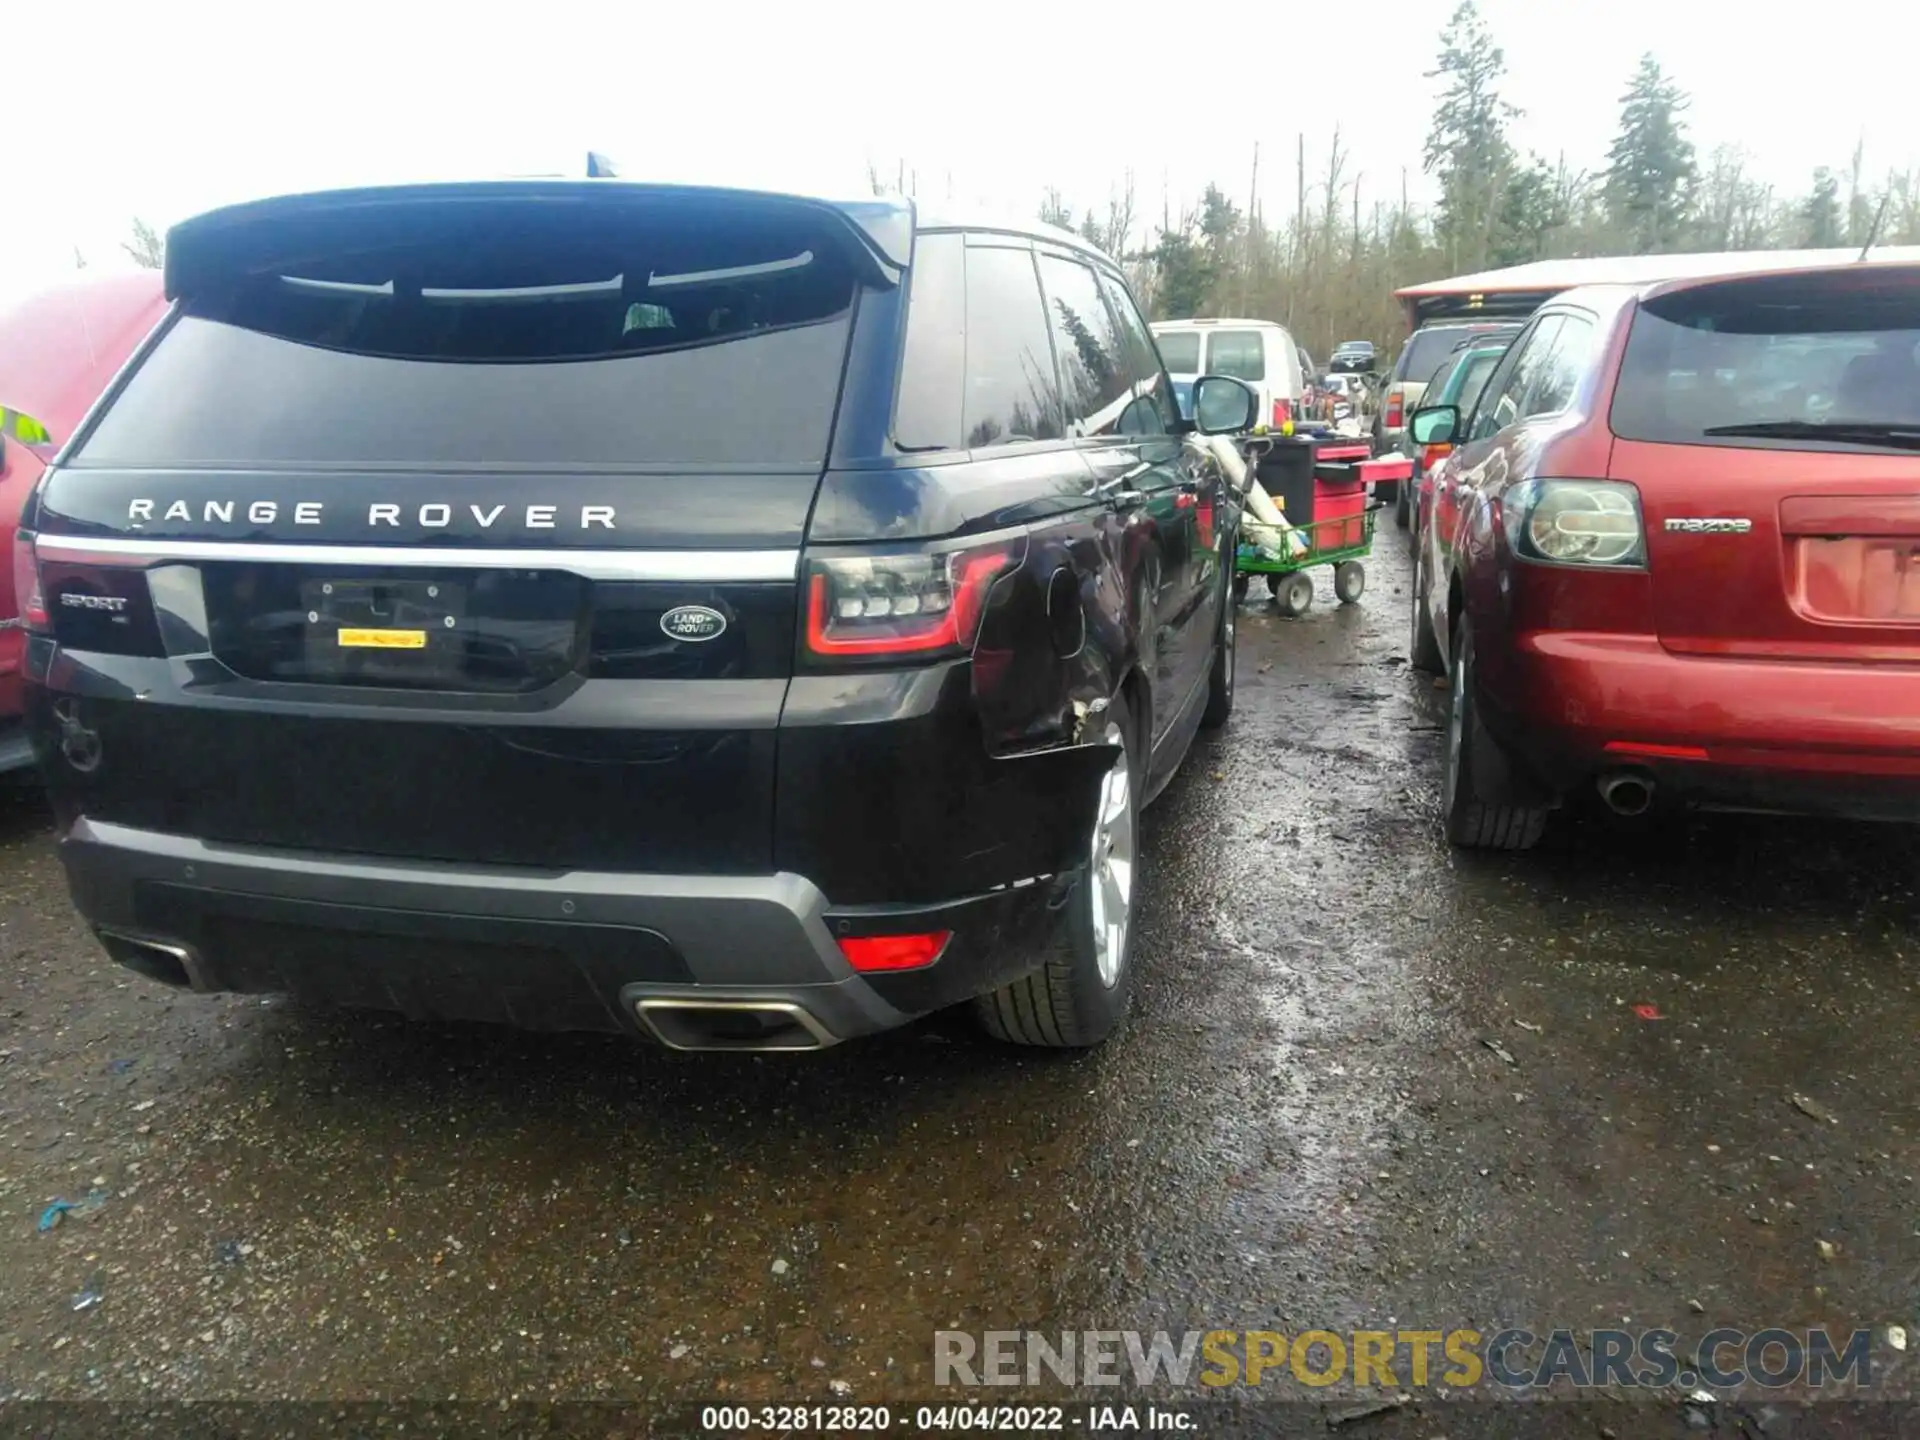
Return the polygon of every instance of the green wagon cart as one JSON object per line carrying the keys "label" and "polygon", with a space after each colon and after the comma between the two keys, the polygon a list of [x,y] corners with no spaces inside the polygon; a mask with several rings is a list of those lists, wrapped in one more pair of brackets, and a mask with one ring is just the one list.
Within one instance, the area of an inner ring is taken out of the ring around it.
{"label": "green wagon cart", "polygon": [[1367,445],[1329,445],[1306,441],[1272,448],[1262,457],[1258,474],[1263,487],[1274,497],[1293,528],[1289,540],[1304,539],[1306,548],[1276,556],[1244,542],[1238,547],[1234,585],[1235,600],[1244,599],[1253,575],[1262,575],[1282,615],[1303,616],[1311,606],[1314,586],[1309,569],[1331,565],[1335,595],[1343,605],[1358,601],[1366,587],[1365,559],[1372,551],[1376,514],[1385,504],[1370,501],[1369,486],[1382,481],[1405,481],[1411,474],[1411,459],[1397,456],[1374,459]]}

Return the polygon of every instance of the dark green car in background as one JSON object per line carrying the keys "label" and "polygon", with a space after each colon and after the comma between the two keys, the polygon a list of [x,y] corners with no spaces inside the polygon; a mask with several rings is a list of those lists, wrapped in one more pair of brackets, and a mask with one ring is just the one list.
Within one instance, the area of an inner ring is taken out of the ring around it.
{"label": "dark green car in background", "polygon": [[[1464,342],[1433,373],[1423,391],[1421,407],[1456,406],[1463,420],[1469,419],[1485,383],[1508,346],[1510,336],[1491,343]],[[1402,530],[1414,527],[1419,513],[1419,492],[1433,463],[1450,450],[1449,445],[1413,446],[1414,469],[1409,483],[1399,486],[1395,499],[1395,521]]]}

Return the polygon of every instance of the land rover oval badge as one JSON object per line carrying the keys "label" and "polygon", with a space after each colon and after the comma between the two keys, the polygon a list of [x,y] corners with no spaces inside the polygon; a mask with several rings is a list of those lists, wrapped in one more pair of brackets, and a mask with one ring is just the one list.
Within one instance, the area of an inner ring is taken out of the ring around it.
{"label": "land rover oval badge", "polygon": [[668,610],[661,616],[660,625],[664,633],[673,639],[690,642],[706,642],[719,637],[727,627],[726,617],[713,608],[697,605],[685,605]]}

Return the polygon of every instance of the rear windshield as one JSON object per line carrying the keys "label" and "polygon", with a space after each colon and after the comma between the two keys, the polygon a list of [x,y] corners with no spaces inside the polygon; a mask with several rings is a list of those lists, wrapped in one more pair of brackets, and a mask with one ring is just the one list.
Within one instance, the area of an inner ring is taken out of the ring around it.
{"label": "rear windshield", "polygon": [[845,253],[812,217],[743,215],[597,216],[570,211],[563,216],[522,215],[440,240],[370,248],[245,277],[188,305],[79,450],[81,465],[457,464],[817,464],[825,459],[857,280]]}
{"label": "rear windshield", "polygon": [[1515,334],[1520,327],[1516,325],[1481,327],[1451,325],[1421,329],[1413,334],[1402,351],[1394,371],[1394,379],[1421,382],[1450,357],[1454,350],[1465,342]]}
{"label": "rear windshield", "polygon": [[[1634,318],[1610,415],[1611,429],[1622,438],[1672,443],[1767,445],[1819,448],[1847,443],[1820,435],[1818,427],[1881,426],[1920,430],[1920,275],[1867,271],[1836,275],[1767,277],[1700,287],[1648,300]],[[1792,433],[1729,435],[1707,433],[1728,428]]]}
{"label": "rear windshield", "polygon": [[1207,373],[1231,376],[1253,384],[1265,380],[1263,334],[1257,331],[1215,331],[1209,335]]}
{"label": "rear windshield", "polygon": [[1155,342],[1167,370],[1171,374],[1197,375],[1200,370],[1200,335],[1196,332],[1187,331],[1155,335]]}

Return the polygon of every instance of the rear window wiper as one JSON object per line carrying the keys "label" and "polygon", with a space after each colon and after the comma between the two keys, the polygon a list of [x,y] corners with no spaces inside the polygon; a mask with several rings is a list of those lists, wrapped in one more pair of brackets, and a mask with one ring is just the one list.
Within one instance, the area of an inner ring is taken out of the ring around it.
{"label": "rear window wiper", "polygon": [[1880,422],[1874,421],[1818,422],[1795,420],[1778,420],[1706,427],[1701,433],[1708,437],[1740,437],[1825,440],[1840,443],[1879,445],[1908,450],[1920,450],[1920,422]]}

